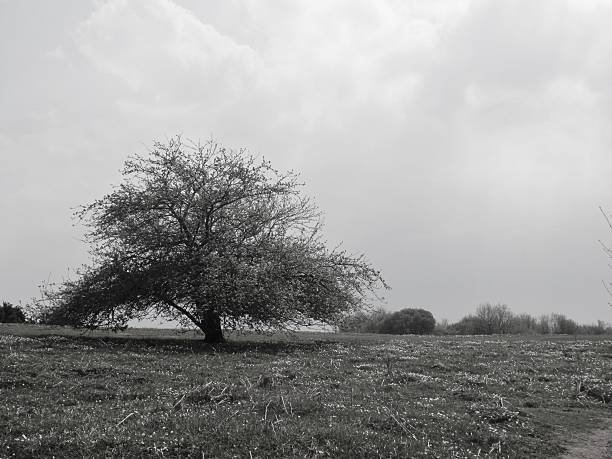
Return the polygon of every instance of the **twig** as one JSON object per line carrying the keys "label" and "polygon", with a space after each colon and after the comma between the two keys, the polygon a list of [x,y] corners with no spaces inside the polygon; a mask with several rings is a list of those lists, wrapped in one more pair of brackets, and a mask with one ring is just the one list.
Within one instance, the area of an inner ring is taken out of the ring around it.
{"label": "twig", "polygon": [[286,414],[290,414],[289,413],[286,406],[285,401],[283,396],[281,394],[281,400],[283,405],[284,411],[285,409]]}
{"label": "twig", "polygon": [[173,409],[178,409],[181,405],[182,402],[187,395],[187,393],[184,393],[178,401],[173,405]]}
{"label": "twig", "polygon": [[122,424],[128,419],[134,415],[138,413],[136,412],[132,412],[129,414],[124,418],[116,424],[116,427],[120,426]]}
{"label": "twig", "polygon": [[407,429],[404,423],[400,422],[388,407],[386,410],[391,417],[406,434],[406,435],[410,435],[416,442],[417,439],[415,435]]}
{"label": "twig", "polygon": [[271,404],[272,400],[270,400],[267,404],[265,408],[264,419],[264,421],[267,421],[268,409],[269,405]]}
{"label": "twig", "polygon": [[610,228],[612,229],[612,223],[608,215],[606,214],[601,206],[599,206],[599,209],[604,217]]}

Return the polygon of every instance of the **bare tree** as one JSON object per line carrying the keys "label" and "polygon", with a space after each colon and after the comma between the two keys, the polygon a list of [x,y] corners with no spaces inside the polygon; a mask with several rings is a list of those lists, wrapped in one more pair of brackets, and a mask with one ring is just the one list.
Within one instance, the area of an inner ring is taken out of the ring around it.
{"label": "bare tree", "polygon": [[512,312],[506,304],[499,304],[493,305],[490,303],[485,303],[477,306],[475,317],[480,323],[484,334],[502,334],[509,333],[513,316]]}
{"label": "bare tree", "polygon": [[[612,229],[612,223],[611,216],[607,215],[601,206],[599,208],[607,223],[610,229]],[[612,258],[612,250],[605,244],[600,240],[600,243],[604,251],[608,257]],[[604,287],[610,296],[612,296],[612,282],[606,282],[602,280]],[[609,305],[612,306],[612,303],[609,302]],[[608,265],[611,266],[612,268],[612,265]]]}
{"label": "bare tree", "polygon": [[482,329],[482,333],[487,334],[491,334],[495,333],[495,320],[496,322],[493,306],[489,303],[485,303],[479,305],[476,310],[475,317],[480,323]]}

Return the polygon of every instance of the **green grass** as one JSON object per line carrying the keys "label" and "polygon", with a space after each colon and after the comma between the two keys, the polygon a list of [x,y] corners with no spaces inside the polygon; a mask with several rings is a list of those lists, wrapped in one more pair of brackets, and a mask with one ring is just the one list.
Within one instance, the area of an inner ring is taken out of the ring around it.
{"label": "green grass", "polygon": [[612,417],[612,339],[600,338],[406,337],[312,333],[289,335],[231,335],[229,344],[210,346],[191,334],[165,330],[131,330],[118,334],[99,332],[84,335],[70,329],[0,325],[0,457],[416,457],[554,457],[563,451],[563,441],[573,432],[593,428],[600,419]]}

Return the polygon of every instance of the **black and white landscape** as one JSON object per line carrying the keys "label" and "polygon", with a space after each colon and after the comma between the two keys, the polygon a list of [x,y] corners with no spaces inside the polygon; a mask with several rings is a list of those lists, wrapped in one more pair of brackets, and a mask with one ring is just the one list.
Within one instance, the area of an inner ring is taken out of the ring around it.
{"label": "black and white landscape", "polygon": [[607,457],[612,447],[612,283],[612,186],[612,0],[431,0],[231,1],[187,0],[0,0],[0,457],[514,457]]}

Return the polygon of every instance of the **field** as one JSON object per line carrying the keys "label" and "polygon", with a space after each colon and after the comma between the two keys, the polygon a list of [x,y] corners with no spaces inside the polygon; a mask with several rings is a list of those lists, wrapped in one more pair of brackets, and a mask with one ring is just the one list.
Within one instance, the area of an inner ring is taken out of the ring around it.
{"label": "field", "polygon": [[229,344],[208,346],[191,333],[154,330],[83,334],[72,330],[6,325],[0,327],[0,457],[317,457],[557,457],[571,441],[612,420],[612,338],[536,337],[402,337],[313,333],[267,336],[253,335],[231,336]]}

